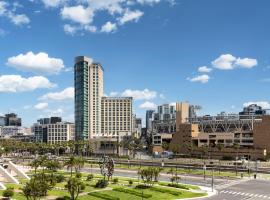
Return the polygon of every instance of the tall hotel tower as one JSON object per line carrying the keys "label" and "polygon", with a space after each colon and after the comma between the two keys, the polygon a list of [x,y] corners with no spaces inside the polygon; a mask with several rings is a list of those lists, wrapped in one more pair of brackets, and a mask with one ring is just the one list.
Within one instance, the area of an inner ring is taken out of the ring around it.
{"label": "tall hotel tower", "polygon": [[90,140],[103,137],[118,137],[120,133],[127,134],[131,134],[133,130],[132,109],[132,97],[103,97],[103,68],[100,64],[92,62],[92,59],[82,56],[75,57],[75,81],[75,140]]}
{"label": "tall hotel tower", "polygon": [[74,74],[75,90],[75,140],[88,140],[101,134],[101,101],[103,94],[103,67],[98,63],[93,63],[92,59],[84,56],[79,56],[75,58]]}

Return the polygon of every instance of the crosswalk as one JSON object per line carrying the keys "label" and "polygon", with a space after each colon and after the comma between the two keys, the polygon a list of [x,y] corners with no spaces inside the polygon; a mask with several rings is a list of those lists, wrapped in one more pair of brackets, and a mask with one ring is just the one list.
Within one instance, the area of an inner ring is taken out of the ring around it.
{"label": "crosswalk", "polygon": [[233,186],[247,181],[250,179],[241,179],[239,180],[229,181],[226,183],[225,181],[223,184],[219,185],[216,186],[215,189],[220,190]]}
{"label": "crosswalk", "polygon": [[223,194],[237,196],[250,197],[254,198],[263,199],[270,199],[270,196],[260,194],[256,194],[243,192],[239,192],[231,190],[223,190],[218,193]]}

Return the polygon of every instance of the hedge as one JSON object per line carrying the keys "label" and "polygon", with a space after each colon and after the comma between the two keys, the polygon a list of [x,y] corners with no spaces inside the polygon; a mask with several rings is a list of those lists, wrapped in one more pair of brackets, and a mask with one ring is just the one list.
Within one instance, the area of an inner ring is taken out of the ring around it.
{"label": "hedge", "polygon": [[106,200],[121,200],[117,197],[115,197],[105,194],[103,194],[99,192],[94,192],[92,193],[88,193],[88,195],[99,198]]}
{"label": "hedge", "polygon": [[147,194],[133,190],[129,189],[121,188],[115,188],[112,190],[119,192],[126,193],[140,197],[147,198],[151,198],[152,196],[151,194]]}
{"label": "hedge", "polygon": [[149,188],[149,189],[156,192],[157,192],[170,194],[176,196],[180,195],[181,193],[181,192],[169,190],[164,188],[160,188],[153,187]]}

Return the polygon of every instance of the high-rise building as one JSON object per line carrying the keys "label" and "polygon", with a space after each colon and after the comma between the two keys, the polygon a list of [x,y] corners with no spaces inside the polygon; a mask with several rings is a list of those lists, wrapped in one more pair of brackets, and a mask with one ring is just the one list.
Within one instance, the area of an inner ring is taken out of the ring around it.
{"label": "high-rise building", "polygon": [[91,59],[84,56],[79,56],[75,58],[75,67],[74,65],[75,78],[74,83],[75,81],[75,134],[76,140],[87,140],[97,136],[101,136],[101,99],[103,95],[103,67],[98,63],[93,63]]}
{"label": "high-rise building", "polygon": [[244,107],[242,112],[239,112],[239,115],[266,115],[266,110],[262,109],[262,107],[256,104],[251,104],[251,105]]}
{"label": "high-rise building", "polygon": [[142,135],[142,119],[140,118],[136,118],[136,114],[134,117],[134,123],[133,121],[134,126],[133,124],[134,128],[133,126],[134,130],[134,135],[136,138],[140,138]]}
{"label": "high-rise building", "polygon": [[48,126],[49,124],[53,124],[60,123],[62,121],[61,117],[51,117],[49,118],[42,118],[37,120],[37,123],[34,123],[32,127],[32,132],[33,132],[35,136],[36,142],[42,142],[47,143],[48,141]]}
{"label": "high-rise building", "polygon": [[148,131],[152,129],[152,122],[154,119],[155,110],[147,110],[146,113],[146,128]]}
{"label": "high-rise building", "polygon": [[120,132],[125,133],[129,132],[131,135],[132,129],[132,97],[103,97],[103,67],[98,63],[94,63],[91,59],[84,56],[79,56],[75,58],[75,67],[74,65],[75,76],[75,140],[88,140],[103,137],[118,137]]}
{"label": "high-rise building", "polygon": [[21,126],[21,118],[19,118],[18,119],[17,114],[13,113],[8,113],[10,114],[6,114],[5,117],[5,126]]}
{"label": "high-rise building", "polygon": [[159,120],[163,121],[164,120],[168,120],[175,119],[176,115],[175,106],[173,105],[168,104],[165,104],[158,106],[158,116]]}
{"label": "high-rise building", "polygon": [[101,112],[102,119],[101,120],[101,130],[102,136],[110,136],[114,137],[118,136],[119,131],[120,132],[127,132],[131,133],[132,131],[132,121],[133,123],[132,114],[132,97],[102,97]]}
{"label": "high-rise building", "polygon": [[52,117],[48,118],[42,118],[36,121],[39,123],[43,125],[44,124],[56,124],[54,123],[61,122],[62,121],[61,117]]}
{"label": "high-rise building", "polygon": [[5,126],[5,117],[4,116],[0,116],[0,126]]}

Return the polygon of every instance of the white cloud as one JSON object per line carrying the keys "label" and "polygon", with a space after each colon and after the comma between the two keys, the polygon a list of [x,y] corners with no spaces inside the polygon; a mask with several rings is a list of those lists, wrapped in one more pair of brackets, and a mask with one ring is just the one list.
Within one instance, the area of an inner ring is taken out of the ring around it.
{"label": "white cloud", "polygon": [[127,9],[122,17],[118,18],[119,23],[123,25],[124,24],[128,22],[133,21],[137,22],[144,14],[143,12],[138,10],[132,11],[131,11],[128,9]]}
{"label": "white cloud", "polygon": [[120,93],[117,92],[111,91],[113,92],[110,92],[109,96],[111,97],[115,97]]}
{"label": "white cloud", "polygon": [[82,28],[85,30],[89,32],[93,33],[97,32],[97,27],[96,26],[86,25]]}
{"label": "white cloud", "polygon": [[93,9],[89,8],[91,7],[86,7],[86,8],[81,5],[77,5],[79,6],[68,7],[64,7],[61,11],[61,17],[64,19],[70,20],[77,23],[84,25],[86,25],[92,23],[94,15]]}
{"label": "white cloud", "polygon": [[156,109],[157,107],[157,105],[156,104],[152,102],[147,101],[145,102],[139,106],[139,108],[144,109]]}
{"label": "white cloud", "polygon": [[7,65],[8,65],[15,68],[19,70],[37,73],[56,74],[60,72],[64,67],[63,61],[61,59],[57,58],[53,58],[49,57],[47,53],[43,52],[42,52],[35,54],[31,51],[24,54],[20,54],[17,56],[15,56],[8,58]]}
{"label": "white cloud", "polygon": [[114,23],[108,22],[101,27],[101,32],[110,33],[111,32],[115,32],[117,29],[117,25]]}
{"label": "white cloud", "polygon": [[43,110],[47,108],[48,107],[48,103],[39,103],[35,105],[34,108],[38,110]]}
{"label": "white cloud", "polygon": [[270,102],[266,101],[258,101],[256,102],[248,102],[243,104],[244,107],[246,107],[252,104],[258,104],[256,105],[260,106],[264,109],[270,109]]}
{"label": "white cloud", "polygon": [[224,55],[220,55],[218,58],[213,61],[212,62],[213,67],[218,68],[216,69],[227,70],[231,70],[237,68],[235,67],[246,68],[252,68],[256,66],[258,64],[256,59],[250,58],[237,58],[230,54],[222,54]]}
{"label": "white cloud", "polygon": [[66,2],[68,0],[42,0],[42,1],[46,7],[57,7],[62,4]]}
{"label": "white cloud", "polygon": [[20,14],[16,13],[17,8],[20,7],[21,7],[21,5],[17,3],[10,4],[10,3],[4,1],[0,1],[0,16],[4,17],[10,20],[13,24],[18,25],[22,25],[30,23],[30,19],[24,14]]}
{"label": "white cloud", "polygon": [[113,15],[117,13],[122,13],[123,11],[123,9],[122,4],[127,1],[125,0],[86,0],[92,8],[96,11],[101,10],[105,10],[109,12],[109,14]]}
{"label": "white cloud", "polygon": [[200,75],[192,78],[188,78],[186,79],[192,82],[196,82],[207,83],[208,82],[210,78],[207,74],[202,74],[204,75]]}
{"label": "white cloud", "polygon": [[35,76],[27,78],[22,77],[19,75],[4,75],[0,76],[0,92],[21,92],[32,91],[41,88],[51,88],[55,86],[55,84],[51,83],[48,79],[42,76]]}
{"label": "white cloud", "polygon": [[256,59],[246,58],[240,59],[242,58],[238,58],[235,63],[235,65],[243,68],[252,68],[258,64]]}
{"label": "white cloud", "polygon": [[68,34],[73,35],[78,31],[78,27],[67,24],[65,24],[64,27],[64,32]]}
{"label": "white cloud", "polygon": [[78,31],[86,30],[85,31],[93,33],[97,32],[97,27],[90,25],[82,25],[76,26],[68,24],[65,24],[63,28],[64,28],[64,32],[67,34],[71,35],[75,35]]}
{"label": "white cloud", "polygon": [[137,0],[138,3],[143,4],[148,4],[152,5],[156,3],[158,3],[162,0]]}
{"label": "white cloud", "polygon": [[230,70],[234,68],[233,65],[234,61],[235,63],[236,58],[230,54],[226,54],[222,55],[213,61],[212,60],[212,64],[215,68],[223,70]]}
{"label": "white cloud", "polygon": [[40,100],[53,100],[60,101],[65,100],[74,99],[74,89],[73,87],[69,87],[59,92],[54,92],[48,93],[44,95],[41,98],[40,96]]}
{"label": "white cloud", "polygon": [[148,100],[156,98],[157,94],[157,92],[153,91],[148,90],[150,89],[138,90],[134,90],[128,89],[124,91],[121,95],[121,96],[126,97],[132,97],[136,100]]}
{"label": "white cloud", "polygon": [[11,12],[8,14],[8,16],[11,21],[12,22],[16,25],[30,24],[28,23],[30,23],[30,19],[24,14],[15,14]]}
{"label": "white cloud", "polygon": [[198,68],[198,71],[202,73],[210,73],[212,70],[212,68],[208,68],[207,66],[202,66]]}

